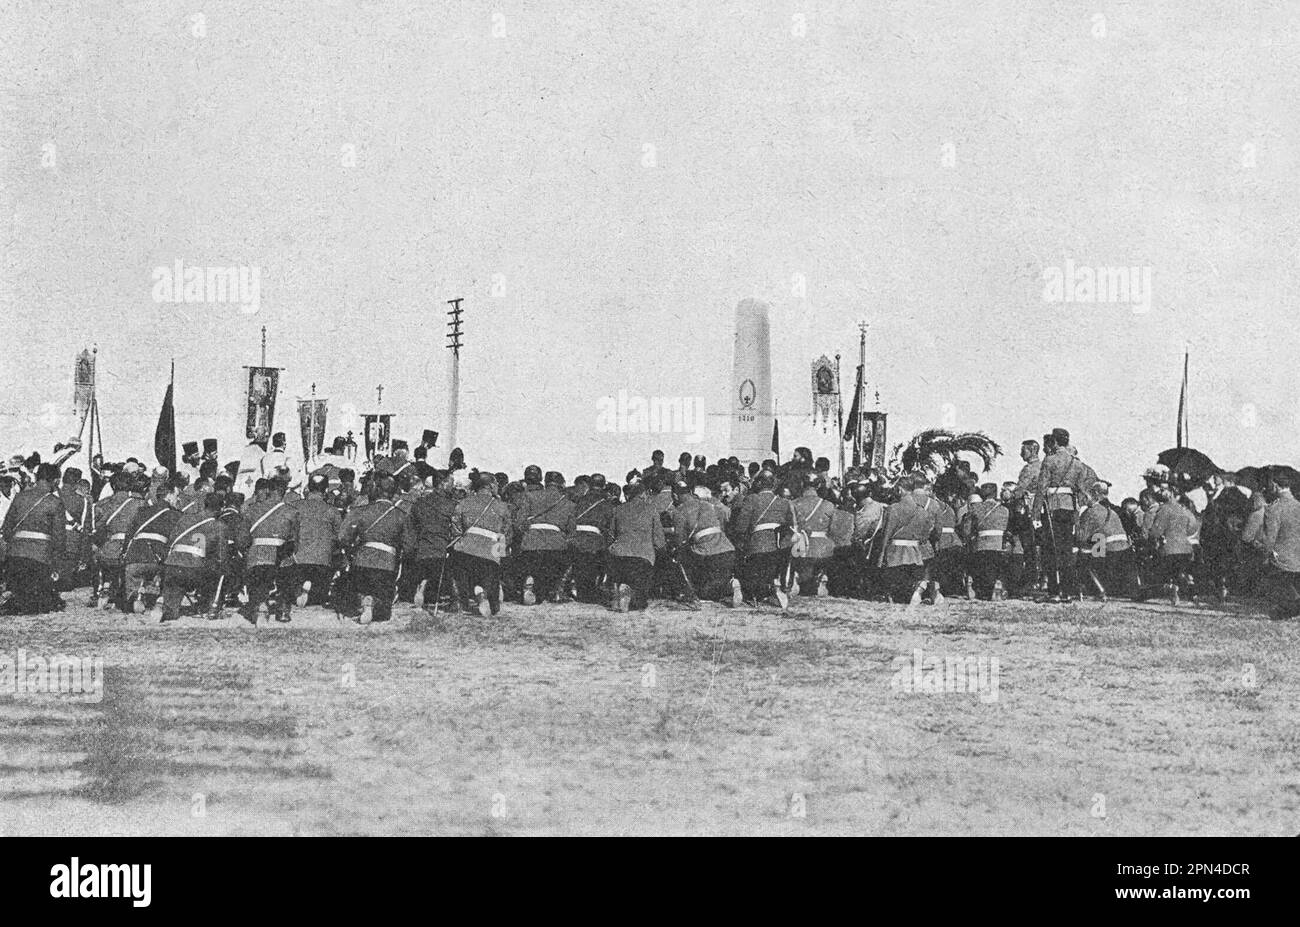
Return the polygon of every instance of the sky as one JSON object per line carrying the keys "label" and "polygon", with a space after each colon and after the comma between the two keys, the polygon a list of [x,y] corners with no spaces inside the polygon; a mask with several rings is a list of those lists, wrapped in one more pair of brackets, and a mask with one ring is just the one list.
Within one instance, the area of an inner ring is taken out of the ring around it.
{"label": "sky", "polygon": [[[446,300],[464,298],[460,442],[471,464],[517,472],[525,465],[620,475],[658,447],[716,456],[727,452],[734,309],[745,297],[772,306],[773,376],[784,445],[835,456],[834,435],[811,426],[811,361],[840,352],[849,389],[861,321],[868,323],[867,374],[896,442],[927,426],[987,431],[1007,449],[992,476],[1015,477],[1019,440],[1066,426],[1085,460],[1129,495],[1159,451],[1173,445],[1183,351],[1191,352],[1190,441],[1224,466],[1297,462],[1296,309],[1300,230],[1300,5],[1157,2],[622,3],[225,2],[192,10],[169,3],[8,2],[0,12],[0,332],[0,451],[46,449],[77,429],[71,413],[73,357],[97,344],[104,441],[109,457],[146,456],[173,358],[180,440],[219,436],[227,460],[242,444],[242,365],[256,364],[264,325],[270,364],[285,368],[277,424],[296,440],[292,401],[316,391],[331,402],[330,434],[358,428],[380,385],[399,438],[447,428]],[[698,399],[711,412],[702,435],[610,433],[599,423],[603,398],[632,396]],[[156,302],[155,270],[183,265],[257,269],[259,304]],[[1149,272],[1149,301],[1109,293],[1071,302],[1046,299],[1047,279],[1069,267]]]}

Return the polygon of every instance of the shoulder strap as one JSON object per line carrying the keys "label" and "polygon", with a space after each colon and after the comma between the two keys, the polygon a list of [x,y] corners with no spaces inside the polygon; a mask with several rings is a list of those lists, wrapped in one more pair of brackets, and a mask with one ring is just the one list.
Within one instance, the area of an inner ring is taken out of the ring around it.
{"label": "shoulder strap", "polygon": [[397,509],[396,504],[390,502],[389,508],[382,513],[364,529],[361,534],[366,535],[388,515]]}
{"label": "shoulder strap", "polygon": [[282,501],[275,505],[261,516],[250,526],[249,531],[250,535],[254,531],[272,514],[277,510],[285,505],[286,503]]}
{"label": "shoulder strap", "polygon": [[121,504],[104,522],[103,526],[106,530],[110,526],[113,521],[125,508],[132,500],[134,497],[130,497]]}
{"label": "shoulder strap", "polygon": [[575,520],[585,516],[587,514],[603,503],[605,500],[601,499],[586,509],[581,513],[575,517]]}
{"label": "shoulder strap", "polygon": [[171,542],[168,548],[169,553],[175,548],[186,535],[209,523],[216,521],[216,517],[208,517],[196,523],[177,536],[177,538]]}
{"label": "shoulder strap", "polygon": [[36,510],[44,499],[53,495],[52,491],[47,493],[36,500],[33,504],[22,516],[18,518],[13,527],[14,531]]}

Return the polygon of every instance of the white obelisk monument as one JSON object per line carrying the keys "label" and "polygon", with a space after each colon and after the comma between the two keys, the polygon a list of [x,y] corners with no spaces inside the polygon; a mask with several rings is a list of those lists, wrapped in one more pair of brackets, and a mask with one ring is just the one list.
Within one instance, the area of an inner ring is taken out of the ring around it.
{"label": "white obelisk monument", "polygon": [[731,405],[731,442],[729,451],[743,462],[760,461],[773,456],[770,450],[773,424],[773,398],[771,384],[770,332],[770,306],[756,299],[748,298],[741,301],[736,308],[734,354]]}

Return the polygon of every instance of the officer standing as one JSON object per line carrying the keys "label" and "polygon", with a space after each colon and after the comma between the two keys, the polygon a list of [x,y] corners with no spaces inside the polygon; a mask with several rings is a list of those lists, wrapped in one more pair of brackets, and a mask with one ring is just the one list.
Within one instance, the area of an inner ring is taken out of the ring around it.
{"label": "officer standing", "polygon": [[1044,571],[1048,573],[1048,601],[1059,602],[1076,599],[1079,591],[1075,567],[1074,547],[1079,503],[1083,500],[1087,482],[1095,482],[1095,473],[1089,481],[1090,470],[1071,451],[1069,431],[1057,427],[1050,434],[1049,452],[1041,464],[1037,489],[1037,501],[1044,518]]}

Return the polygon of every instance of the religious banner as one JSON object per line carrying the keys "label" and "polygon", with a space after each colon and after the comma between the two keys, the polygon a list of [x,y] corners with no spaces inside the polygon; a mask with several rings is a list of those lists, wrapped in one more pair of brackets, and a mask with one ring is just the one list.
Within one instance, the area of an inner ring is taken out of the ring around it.
{"label": "religious banner", "polygon": [[92,353],[86,348],[76,358],[74,369],[74,390],[73,409],[75,418],[80,427],[84,422],[90,410],[94,384],[95,362]]}
{"label": "religious banner", "polygon": [[248,372],[247,407],[245,439],[263,442],[269,441],[272,431],[276,399],[278,392],[280,368],[262,367],[245,367]]}
{"label": "religious banner", "polygon": [[839,385],[834,363],[824,355],[812,362],[811,371],[813,406],[813,424],[815,428],[819,415],[822,420],[822,428],[825,433],[832,419],[838,413],[839,394]]}
{"label": "religious banner", "polygon": [[885,469],[886,441],[887,443],[886,426],[887,413],[876,411],[862,413],[862,430],[863,466],[883,473]]}
{"label": "religious banner", "polygon": [[327,415],[327,399],[322,398],[298,399],[298,406],[304,462],[313,461],[322,453]]}
{"label": "religious banner", "polygon": [[365,456],[368,461],[377,455],[388,455],[391,441],[391,419],[395,416],[387,413],[372,413],[363,415]]}

